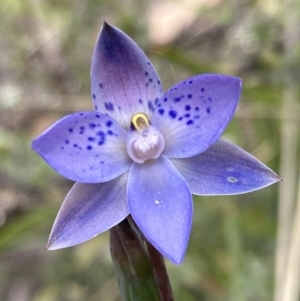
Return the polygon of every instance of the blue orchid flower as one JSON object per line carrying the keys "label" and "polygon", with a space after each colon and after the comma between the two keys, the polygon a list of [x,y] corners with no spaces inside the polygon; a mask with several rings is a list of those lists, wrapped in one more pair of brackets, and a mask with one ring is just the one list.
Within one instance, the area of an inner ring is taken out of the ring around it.
{"label": "blue orchid flower", "polygon": [[139,46],[124,33],[111,25],[104,23],[94,50],[91,69],[91,90],[95,110],[71,114],[60,120],[33,141],[32,148],[52,167],[63,176],[77,182],[70,191],[64,201],[56,219],[48,243],[47,249],[56,249],[68,247],[84,242],[113,227],[131,214],[134,221],[154,247],[175,264],[181,263],[187,248],[191,228],[193,211],[192,195],[223,195],[244,193],[256,190],[280,181],[279,177],[271,170],[251,155],[233,144],[219,139],[233,115],[237,105],[241,88],[241,80],[236,77],[212,74],[199,75],[180,82],[164,93],[159,77],[151,63]]}

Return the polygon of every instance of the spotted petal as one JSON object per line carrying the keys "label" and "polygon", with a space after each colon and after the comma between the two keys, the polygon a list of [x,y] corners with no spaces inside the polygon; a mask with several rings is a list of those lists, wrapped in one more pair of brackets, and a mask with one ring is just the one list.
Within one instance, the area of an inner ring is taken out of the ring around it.
{"label": "spotted petal", "polygon": [[193,77],[176,85],[167,92],[158,102],[151,122],[158,127],[164,135],[166,144],[164,153],[167,157],[176,158],[184,158],[193,156],[202,152],[218,139],[231,119],[237,104],[241,87],[241,79],[234,77],[221,75],[207,74]]}
{"label": "spotted petal", "polygon": [[32,148],[40,154],[48,164],[65,177],[75,181],[87,183],[97,183],[111,180],[129,170],[132,160],[128,157],[126,149],[126,131],[115,121],[107,115],[94,112],[82,112],[67,116],[56,123],[33,141]]}
{"label": "spotted petal", "polygon": [[103,113],[107,113],[119,122],[125,128],[129,128],[131,116],[138,112],[142,112],[151,117],[154,105],[156,99],[160,98],[163,92],[160,80],[154,68],[144,53],[136,43],[124,33],[118,29],[104,22],[102,30],[96,43],[92,60],[91,73],[91,89],[95,110]]}
{"label": "spotted petal", "polygon": [[126,173],[121,176],[111,181],[105,183],[95,184],[76,183],[68,194],[58,214],[52,229],[47,247],[50,250],[68,247],[84,242],[111,228],[126,218],[129,212],[125,196],[126,194],[126,184],[129,173]]}
{"label": "spotted petal", "polygon": [[186,182],[170,161],[165,156],[161,156],[157,159],[147,161],[143,164],[134,163],[131,168],[129,173],[127,194],[129,207],[133,218],[148,240],[165,256],[170,259],[173,263],[178,264],[182,262],[187,246],[191,227],[192,217],[192,200],[190,192]]}
{"label": "spotted petal", "polygon": [[198,195],[232,195],[250,192],[256,190],[266,187],[281,180],[274,172],[258,160],[248,153],[235,145],[225,141],[220,140],[215,143],[206,151],[194,157],[182,159],[170,159],[184,177],[190,187],[192,193]]}

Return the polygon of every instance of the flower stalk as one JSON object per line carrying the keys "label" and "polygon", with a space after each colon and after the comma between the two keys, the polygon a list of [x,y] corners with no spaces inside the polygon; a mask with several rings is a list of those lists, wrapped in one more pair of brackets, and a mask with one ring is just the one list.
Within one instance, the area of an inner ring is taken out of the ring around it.
{"label": "flower stalk", "polygon": [[114,264],[117,270],[121,295],[124,301],[136,301],[140,300],[147,301],[173,301],[173,295],[162,255],[141,235],[139,230],[132,220],[131,215],[128,218],[110,230],[110,249]]}

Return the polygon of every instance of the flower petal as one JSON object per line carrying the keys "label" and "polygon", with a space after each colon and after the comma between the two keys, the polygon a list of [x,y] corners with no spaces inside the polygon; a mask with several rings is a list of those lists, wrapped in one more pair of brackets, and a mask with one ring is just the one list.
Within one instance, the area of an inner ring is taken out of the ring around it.
{"label": "flower petal", "polygon": [[170,159],[185,178],[193,194],[200,195],[232,195],[250,192],[256,190],[266,187],[281,180],[274,172],[258,160],[248,153],[235,145],[225,141],[220,140],[215,143],[206,151],[194,157],[182,159]]}
{"label": "flower petal", "polygon": [[91,91],[96,112],[97,111],[107,113],[119,122],[125,129],[129,127],[131,117],[138,112],[142,112],[146,114],[150,117],[154,108],[155,100],[159,98],[163,95],[163,91],[160,80],[154,68],[140,47],[130,38],[124,33],[118,29],[104,22],[102,30],[96,43],[92,60],[91,73]]}
{"label": "flower petal", "polygon": [[132,161],[127,154],[126,147],[126,131],[115,121],[107,115],[95,112],[82,112],[67,116],[56,123],[32,142],[32,148],[42,156],[45,161],[61,174],[67,178],[78,182],[93,183],[105,182],[113,179],[125,172],[129,170]]}
{"label": "flower petal", "polygon": [[159,100],[151,122],[161,130],[165,138],[166,145],[163,153],[168,157],[177,158],[184,158],[193,156],[202,152],[218,139],[226,127],[234,112],[238,101],[241,87],[241,79],[234,77],[221,75],[207,74],[193,77],[178,84],[169,90],[164,97]]}
{"label": "flower petal", "polygon": [[151,244],[174,263],[178,264],[182,262],[188,243],[191,228],[192,218],[192,198],[186,182],[170,161],[165,156],[161,156],[157,159],[147,161],[143,164],[133,163],[129,173],[127,194],[130,211],[134,220]]}
{"label": "flower petal", "polygon": [[129,213],[128,206],[126,200],[126,184],[129,173],[126,173],[111,181],[105,183],[95,184],[76,183],[66,197],[54,223],[50,236],[47,248],[51,250],[68,247],[84,242],[111,228],[126,218]]}

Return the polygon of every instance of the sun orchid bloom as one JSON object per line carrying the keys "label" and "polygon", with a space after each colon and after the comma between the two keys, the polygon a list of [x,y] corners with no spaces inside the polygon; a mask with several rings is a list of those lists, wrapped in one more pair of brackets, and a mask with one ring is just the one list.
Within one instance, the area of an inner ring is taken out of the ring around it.
{"label": "sun orchid bloom", "polygon": [[95,111],[78,112],[67,116],[57,122],[33,141],[32,148],[52,167],[63,176],[77,182],[70,191],[64,201],[56,219],[48,243],[47,249],[56,249],[68,247],[84,242],[113,227],[131,214],[134,221],[154,247],[175,264],[181,263],[187,248],[191,228],[193,211],[192,195],[231,195],[249,192],[268,186],[281,180],[275,173],[251,155],[233,144],[219,139],[233,115],[237,105],[241,88],[241,80],[237,77],[213,74],[197,75],[179,83],[164,93],[160,80],[152,64],[136,43],[124,33],[111,25],[104,23],[94,50],[91,69],[91,91]]}

